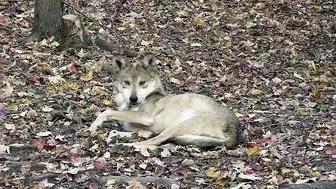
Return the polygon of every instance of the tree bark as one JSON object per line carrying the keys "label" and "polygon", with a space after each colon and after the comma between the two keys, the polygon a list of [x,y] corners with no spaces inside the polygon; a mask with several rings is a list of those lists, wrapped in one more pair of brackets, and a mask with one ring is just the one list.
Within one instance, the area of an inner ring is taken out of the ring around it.
{"label": "tree bark", "polygon": [[39,41],[46,37],[49,37],[54,36],[56,41],[59,41],[61,45],[64,42],[65,30],[63,18],[62,19],[63,13],[63,4],[61,0],[35,0],[34,21],[32,32],[30,36],[26,39],[26,42],[32,42]]}

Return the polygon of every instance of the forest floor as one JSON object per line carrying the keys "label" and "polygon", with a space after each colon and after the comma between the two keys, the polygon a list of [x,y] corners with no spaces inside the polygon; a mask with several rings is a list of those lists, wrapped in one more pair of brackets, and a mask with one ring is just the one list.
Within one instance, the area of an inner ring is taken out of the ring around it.
{"label": "forest floor", "polygon": [[[318,181],[336,181],[336,20],[336,6],[333,1],[289,0],[276,1],[216,0],[159,1],[155,0],[115,1],[97,0],[93,1],[67,0],[70,5],[82,11],[87,17],[81,15],[66,5],[67,13],[76,14],[89,33],[98,33],[110,42],[138,52],[149,51],[156,53],[159,59],[158,65],[164,85],[169,93],[178,93],[192,92],[207,95],[229,106],[241,120],[247,142],[232,150],[216,149],[207,151],[191,146],[155,150],[146,155],[131,148],[119,147],[107,147],[105,139],[110,130],[122,128],[115,122],[106,122],[95,138],[82,133],[94,121],[97,109],[115,108],[113,92],[113,74],[108,69],[114,54],[98,48],[58,51],[56,42],[49,38],[37,43],[23,44],[19,41],[30,34],[33,21],[34,1],[0,1],[0,82],[0,188],[157,188],[277,188],[284,183],[306,183]],[[125,141],[141,140],[135,136],[130,139],[120,138]],[[99,21],[100,25],[88,18]]]}

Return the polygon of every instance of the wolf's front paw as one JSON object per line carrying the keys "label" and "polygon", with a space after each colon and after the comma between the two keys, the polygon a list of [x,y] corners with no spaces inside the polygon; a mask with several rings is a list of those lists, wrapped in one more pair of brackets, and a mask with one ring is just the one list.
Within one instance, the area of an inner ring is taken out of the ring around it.
{"label": "wolf's front paw", "polygon": [[91,136],[94,136],[96,134],[98,127],[98,125],[93,123],[92,125],[91,123],[91,126],[83,132],[87,132],[86,131],[90,132]]}

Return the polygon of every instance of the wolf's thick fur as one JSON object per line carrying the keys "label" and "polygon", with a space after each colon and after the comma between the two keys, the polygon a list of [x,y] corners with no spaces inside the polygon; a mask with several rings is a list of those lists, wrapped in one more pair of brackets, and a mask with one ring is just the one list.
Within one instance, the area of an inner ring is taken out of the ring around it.
{"label": "wolf's thick fur", "polygon": [[108,109],[100,114],[92,124],[89,130],[93,136],[96,132],[97,128],[106,120],[117,120],[123,122],[125,131],[137,132],[144,137],[150,137],[153,133],[157,136],[133,145],[157,146],[163,143],[172,142],[183,145],[194,145],[205,148],[220,146],[224,145],[228,149],[232,148],[239,144],[242,134],[240,124],[238,119],[230,109],[221,105],[212,99],[204,95],[189,93],[177,95],[166,95],[166,94],[155,67],[156,58],[152,55],[146,55],[144,59],[133,64],[127,63],[125,59],[121,58],[115,58],[114,63],[119,69],[119,73],[116,80],[116,90],[117,88],[116,102],[118,106],[118,111]]}

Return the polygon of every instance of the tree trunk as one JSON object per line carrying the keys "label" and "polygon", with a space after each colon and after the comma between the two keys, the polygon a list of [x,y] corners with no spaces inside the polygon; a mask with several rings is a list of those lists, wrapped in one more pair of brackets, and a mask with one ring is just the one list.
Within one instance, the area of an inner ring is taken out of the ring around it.
{"label": "tree trunk", "polygon": [[[101,48],[106,50],[115,52],[115,51],[119,54],[125,54],[126,56],[135,57],[138,53],[130,50],[119,47],[104,40],[97,36],[90,38],[84,30],[83,28],[79,28],[72,22],[68,20],[63,19],[64,7],[65,3],[61,0],[35,0],[34,21],[31,35],[22,41],[27,42],[33,42],[40,41],[45,38],[52,37],[53,35],[55,41],[59,42],[60,46],[60,49],[63,49],[71,47],[78,48],[84,48],[90,45],[95,45]],[[73,8],[70,4],[66,6]],[[85,16],[82,12],[81,14]],[[75,9],[77,12],[79,11]]]}
{"label": "tree trunk", "polygon": [[26,39],[26,43],[27,42],[39,41],[46,37],[49,37],[54,36],[56,41],[59,41],[61,45],[64,42],[65,30],[63,18],[62,19],[63,13],[63,5],[62,0],[35,0],[34,21],[32,32],[30,36]]}

